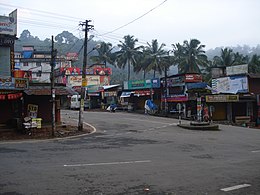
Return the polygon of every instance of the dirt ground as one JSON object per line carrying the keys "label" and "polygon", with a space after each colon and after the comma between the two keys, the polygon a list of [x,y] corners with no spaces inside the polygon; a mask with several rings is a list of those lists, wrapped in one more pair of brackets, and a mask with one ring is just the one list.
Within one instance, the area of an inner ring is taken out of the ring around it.
{"label": "dirt ground", "polygon": [[26,133],[21,130],[19,130],[8,128],[0,128],[0,141],[15,140],[37,139],[49,139],[67,137],[90,133],[94,130],[89,126],[84,125],[84,127],[83,131],[78,131],[78,127],[76,126],[64,124],[62,125],[56,125],[56,131],[54,132],[54,136],[52,136],[52,127],[51,125],[47,125],[41,126],[43,127],[39,129],[35,128],[31,130],[31,133],[27,132]]}

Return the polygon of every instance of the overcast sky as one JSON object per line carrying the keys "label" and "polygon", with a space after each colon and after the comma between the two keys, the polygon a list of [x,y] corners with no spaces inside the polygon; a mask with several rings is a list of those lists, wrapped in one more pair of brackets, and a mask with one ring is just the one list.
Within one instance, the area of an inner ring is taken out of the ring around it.
{"label": "overcast sky", "polygon": [[[201,43],[206,45],[206,49],[214,48],[220,46],[234,46],[247,44],[251,46],[255,46],[260,43],[260,10],[260,0],[76,0],[72,1],[64,0],[46,0],[42,1],[30,0],[0,0],[0,15],[7,15],[14,9],[18,8],[18,37],[24,29],[28,29],[33,36],[37,36],[41,39],[49,38],[56,35],[64,30],[71,32],[76,36],[81,38],[85,35],[79,28],[79,22],[87,19],[91,19],[95,29],[89,33],[94,35],[96,39],[112,43],[113,45],[118,44],[124,35],[134,35],[142,45],[155,39],[160,43],[165,43],[169,49],[173,43],[181,43],[185,40],[189,40],[195,38],[201,41]],[[114,30],[132,21],[139,17],[139,19],[125,27],[111,33],[105,34]]]}

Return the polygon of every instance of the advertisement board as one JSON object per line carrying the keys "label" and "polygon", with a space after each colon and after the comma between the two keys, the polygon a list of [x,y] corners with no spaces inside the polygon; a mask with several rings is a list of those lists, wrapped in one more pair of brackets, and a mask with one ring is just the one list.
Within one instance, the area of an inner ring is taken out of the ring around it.
{"label": "advertisement board", "polygon": [[28,89],[29,83],[28,79],[26,78],[13,78],[9,77],[11,78],[0,78],[0,89],[15,90],[21,90]]}
{"label": "advertisement board", "polygon": [[17,10],[15,10],[9,14],[9,17],[5,16],[0,16],[0,33],[3,34],[15,36],[17,35]]}
{"label": "advertisement board", "polygon": [[[81,86],[82,84],[82,76],[80,75],[71,76],[73,75],[69,76],[68,77],[68,84],[73,87],[76,86]],[[91,85],[100,85],[100,76],[94,75],[93,76],[87,75],[86,78],[86,86]]]}
{"label": "advertisement board", "polygon": [[140,80],[132,80],[124,82],[124,89],[139,89],[156,88],[160,88],[160,79],[156,78],[152,79]]}
{"label": "advertisement board", "polygon": [[248,64],[244,64],[244,65],[228,66],[226,67],[226,71],[227,75],[233,75],[240,74],[244,74],[248,73]]}
{"label": "advertisement board", "polygon": [[107,75],[112,75],[112,70],[113,69],[109,68],[96,67],[93,69],[93,73],[96,75],[100,75],[105,76],[103,75],[109,76]]}
{"label": "advertisement board", "polygon": [[215,90],[219,93],[234,93],[232,94],[240,93],[244,93],[248,92],[248,80],[247,76],[231,76],[229,77],[225,77],[214,79],[212,79],[212,86],[213,90]]}
{"label": "advertisement board", "polygon": [[239,95],[207,95],[206,98],[206,102],[238,102],[239,100]]}

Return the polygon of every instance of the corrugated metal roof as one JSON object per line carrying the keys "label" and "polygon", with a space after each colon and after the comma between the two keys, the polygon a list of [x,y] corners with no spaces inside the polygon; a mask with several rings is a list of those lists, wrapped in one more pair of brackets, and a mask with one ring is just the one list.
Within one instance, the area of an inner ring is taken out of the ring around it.
{"label": "corrugated metal roof", "polygon": [[[51,95],[51,87],[49,86],[30,86],[29,89],[23,91],[28,95]],[[78,94],[77,92],[70,88],[69,87],[55,86],[55,94],[58,95],[71,95]]]}

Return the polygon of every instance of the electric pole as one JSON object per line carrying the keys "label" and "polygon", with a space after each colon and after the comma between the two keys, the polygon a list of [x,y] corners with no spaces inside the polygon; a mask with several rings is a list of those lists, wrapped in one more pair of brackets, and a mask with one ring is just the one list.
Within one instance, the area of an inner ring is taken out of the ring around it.
{"label": "electric pole", "polygon": [[81,131],[83,130],[83,118],[84,104],[86,91],[87,81],[86,77],[87,59],[87,51],[88,35],[88,31],[91,29],[93,29],[93,25],[89,25],[89,22],[91,22],[91,20],[86,20],[85,22],[81,22],[80,25],[83,27],[85,27],[84,31],[85,31],[84,49],[83,59],[82,76],[81,94],[80,102],[79,117],[78,126],[78,130]]}
{"label": "electric pole", "polygon": [[52,100],[51,98],[52,106],[52,136],[54,136],[54,133],[56,129],[55,124],[55,92],[54,75],[55,59],[57,54],[57,50],[55,49],[54,48],[54,42],[53,37],[52,35],[52,39],[51,54],[51,64],[50,62],[51,68],[51,79],[50,77],[51,83],[51,92]]}

